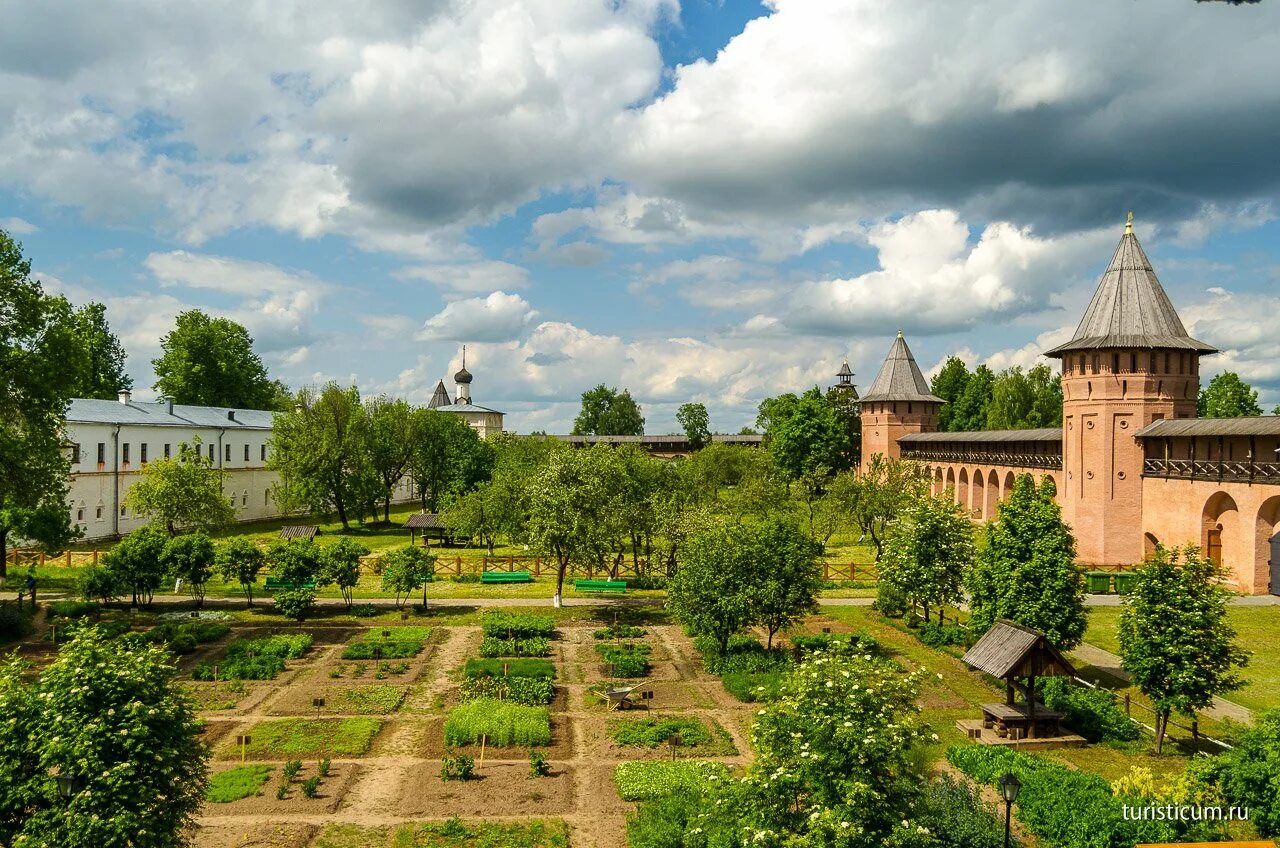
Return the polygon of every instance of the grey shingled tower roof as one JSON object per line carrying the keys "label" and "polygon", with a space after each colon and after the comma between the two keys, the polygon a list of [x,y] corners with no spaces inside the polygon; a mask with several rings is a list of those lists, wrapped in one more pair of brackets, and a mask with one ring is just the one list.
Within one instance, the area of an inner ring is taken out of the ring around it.
{"label": "grey shingled tower roof", "polygon": [[1119,244],[1072,339],[1046,352],[1046,356],[1059,357],[1068,352],[1112,348],[1159,348],[1189,350],[1204,354],[1218,352],[1215,348],[1189,336],[1134,233],[1131,215]]}
{"label": "grey shingled tower roof", "polygon": [[437,385],[430,400],[427,405],[427,409],[435,409],[439,407],[452,405],[453,401],[445,387],[443,380],[440,380]]}
{"label": "grey shingled tower roof", "polygon": [[901,332],[899,331],[876,378],[862,398],[862,402],[897,401],[909,401],[945,403],[943,399],[932,394],[928,384],[913,357]]}

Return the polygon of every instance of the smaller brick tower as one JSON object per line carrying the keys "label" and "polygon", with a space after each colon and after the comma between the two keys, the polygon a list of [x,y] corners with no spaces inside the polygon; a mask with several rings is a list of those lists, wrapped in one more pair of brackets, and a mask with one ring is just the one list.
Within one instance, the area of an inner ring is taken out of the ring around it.
{"label": "smaller brick tower", "polygon": [[1143,448],[1133,434],[1159,418],[1195,418],[1199,381],[1199,356],[1217,352],[1213,347],[1189,336],[1134,234],[1131,214],[1122,237],[1072,340],[1044,353],[1062,360],[1063,418],[1063,480],[1059,496],[1064,518],[1075,531],[1078,559],[1085,564],[1131,564],[1143,560]]}
{"label": "smaller brick tower", "polygon": [[865,469],[874,454],[895,458],[901,456],[897,440],[908,433],[936,432],[939,409],[944,401],[930,392],[929,386],[914,359],[900,330],[877,376],[861,399],[861,467]]}

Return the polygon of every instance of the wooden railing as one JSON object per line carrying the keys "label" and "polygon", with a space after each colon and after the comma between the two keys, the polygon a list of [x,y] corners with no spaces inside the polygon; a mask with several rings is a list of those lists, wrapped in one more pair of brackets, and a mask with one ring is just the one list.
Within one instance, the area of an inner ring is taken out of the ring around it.
{"label": "wooden railing", "polygon": [[1239,482],[1273,484],[1280,484],[1280,463],[1225,460],[1201,460],[1149,458],[1144,461],[1143,475],[1149,477],[1200,480],[1216,482]]}
{"label": "wooden railing", "polygon": [[854,563],[842,564],[823,562],[823,580],[828,581],[848,581],[877,582],[879,578],[878,568],[874,565]]}
{"label": "wooden railing", "polygon": [[1062,456],[1058,454],[1041,454],[1000,452],[962,451],[910,447],[902,449],[903,458],[919,461],[947,463],[971,464],[1058,470],[1062,469]]}

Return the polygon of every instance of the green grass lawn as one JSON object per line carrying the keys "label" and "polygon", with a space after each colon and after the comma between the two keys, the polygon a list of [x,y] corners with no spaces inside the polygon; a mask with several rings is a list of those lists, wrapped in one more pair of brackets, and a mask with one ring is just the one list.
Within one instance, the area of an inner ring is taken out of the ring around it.
{"label": "green grass lawn", "polygon": [[367,827],[343,824],[329,825],[319,835],[314,843],[315,848],[509,848],[514,845],[523,848],[568,848],[568,827],[562,820],[518,822],[463,822],[457,819],[441,822],[410,823],[396,827]]}
{"label": "green grass lawn", "polygon": [[[363,755],[382,726],[382,721],[371,718],[350,718],[346,719],[286,719],[261,722],[246,732],[251,740],[245,749],[246,756],[253,758],[295,758],[329,756],[350,757]],[[241,752],[233,737],[223,747],[220,753],[223,758],[239,757]]]}
{"label": "green grass lawn", "polygon": [[[1254,710],[1280,707],[1280,606],[1230,606],[1228,610],[1228,621],[1237,630],[1239,644],[1252,653],[1248,666],[1242,672],[1247,682],[1245,687],[1227,695],[1227,699]],[[1090,610],[1088,629],[1085,636],[1085,642],[1116,654],[1120,652],[1117,635],[1120,607],[1095,607]]]}

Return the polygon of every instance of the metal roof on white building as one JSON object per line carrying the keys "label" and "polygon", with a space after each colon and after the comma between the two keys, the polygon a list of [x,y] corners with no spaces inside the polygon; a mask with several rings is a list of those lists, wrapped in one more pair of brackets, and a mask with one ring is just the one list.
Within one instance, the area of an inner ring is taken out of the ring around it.
{"label": "metal roof on white building", "polygon": [[275,413],[271,411],[175,404],[171,406],[166,402],[144,402],[92,399],[72,399],[65,418],[69,423],[138,425],[237,429],[270,430]]}

